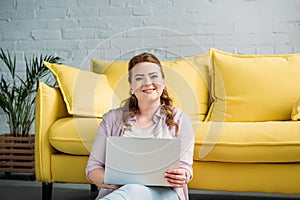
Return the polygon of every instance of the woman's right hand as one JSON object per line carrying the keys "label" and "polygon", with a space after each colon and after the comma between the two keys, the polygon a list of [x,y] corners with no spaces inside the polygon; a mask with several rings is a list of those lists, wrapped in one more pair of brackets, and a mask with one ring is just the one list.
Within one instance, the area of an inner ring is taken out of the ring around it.
{"label": "woman's right hand", "polygon": [[88,173],[88,177],[92,183],[96,185],[99,188],[116,189],[117,189],[122,186],[121,185],[105,184],[104,183],[104,169],[98,168],[93,170]]}

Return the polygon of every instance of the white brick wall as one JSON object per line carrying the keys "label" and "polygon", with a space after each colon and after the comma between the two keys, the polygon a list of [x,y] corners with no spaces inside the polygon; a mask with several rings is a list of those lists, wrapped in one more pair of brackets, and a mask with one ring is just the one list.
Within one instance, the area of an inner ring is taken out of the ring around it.
{"label": "white brick wall", "polygon": [[[0,46],[18,55],[18,60],[22,63],[21,55],[31,55],[31,53],[55,53],[63,58],[65,64],[80,68],[89,69],[88,62],[81,64],[88,54],[93,55],[100,59],[111,60],[127,60],[136,53],[146,50],[157,54],[160,59],[175,59],[179,57],[196,55],[204,52],[212,47],[235,53],[249,54],[284,53],[300,53],[300,1],[296,0],[163,0],[67,0],[63,1],[57,0],[0,0]],[[0,133],[8,129],[0,112]]]}

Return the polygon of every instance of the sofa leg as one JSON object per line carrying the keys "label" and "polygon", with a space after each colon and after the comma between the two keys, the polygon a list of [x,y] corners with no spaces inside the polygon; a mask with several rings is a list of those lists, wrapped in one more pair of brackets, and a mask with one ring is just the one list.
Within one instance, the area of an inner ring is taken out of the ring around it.
{"label": "sofa leg", "polygon": [[51,200],[52,196],[52,193],[53,183],[49,183],[43,182],[42,185],[42,200]]}
{"label": "sofa leg", "polygon": [[95,200],[98,195],[98,188],[95,184],[91,184],[90,187],[90,192],[91,190],[90,195],[90,200]]}
{"label": "sofa leg", "polygon": [[98,191],[98,187],[94,184],[92,184],[90,185],[91,191],[91,192],[95,192]]}

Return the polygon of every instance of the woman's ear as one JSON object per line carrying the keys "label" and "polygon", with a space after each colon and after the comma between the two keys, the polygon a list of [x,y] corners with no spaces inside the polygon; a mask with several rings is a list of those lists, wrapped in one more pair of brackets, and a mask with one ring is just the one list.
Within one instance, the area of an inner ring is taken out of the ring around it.
{"label": "woman's ear", "polygon": [[163,78],[162,84],[165,90],[166,86],[165,81]]}

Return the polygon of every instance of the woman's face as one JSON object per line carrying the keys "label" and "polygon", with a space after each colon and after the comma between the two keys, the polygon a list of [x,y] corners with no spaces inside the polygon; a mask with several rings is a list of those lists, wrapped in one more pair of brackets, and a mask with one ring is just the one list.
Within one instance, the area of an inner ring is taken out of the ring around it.
{"label": "woman's face", "polygon": [[163,90],[165,86],[160,67],[157,65],[153,63],[147,62],[142,62],[137,64],[131,69],[132,78],[130,86],[131,86],[131,89],[137,98],[139,102],[152,103],[156,103],[154,102],[160,103],[160,97],[162,94]]}

